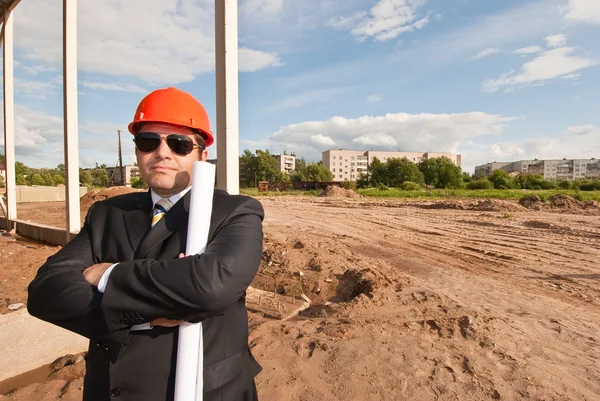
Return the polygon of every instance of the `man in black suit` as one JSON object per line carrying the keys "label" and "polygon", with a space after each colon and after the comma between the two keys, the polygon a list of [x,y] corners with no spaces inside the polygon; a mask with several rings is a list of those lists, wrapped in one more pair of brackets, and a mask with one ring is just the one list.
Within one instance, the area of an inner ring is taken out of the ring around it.
{"label": "man in black suit", "polygon": [[187,236],[191,178],[193,162],[207,159],[206,147],[214,142],[206,111],[200,103],[189,94],[174,88],[155,90],[142,100],[129,127],[136,144],[136,156],[141,175],[151,190],[113,197],[93,204],[89,210],[80,233],[41,266],[35,278],[29,285],[28,311],[34,316],[89,338],[90,344],[86,359],[87,369],[84,385],[83,401],[164,401],[173,399],[179,323],[183,321],[202,322],[204,353],[204,401],[235,401],[258,400],[254,379],[261,369],[251,354],[248,345],[248,320],[244,295],[259,267],[262,249],[264,211],[260,203],[251,197],[229,195],[225,191],[215,190],[207,248],[203,254],[184,257]]}

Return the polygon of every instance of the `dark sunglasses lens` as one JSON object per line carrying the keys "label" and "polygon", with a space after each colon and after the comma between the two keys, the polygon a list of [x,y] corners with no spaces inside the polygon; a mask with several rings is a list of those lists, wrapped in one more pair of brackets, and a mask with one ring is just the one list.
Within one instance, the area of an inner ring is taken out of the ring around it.
{"label": "dark sunglasses lens", "polygon": [[186,155],[192,152],[194,145],[192,139],[184,135],[169,135],[167,138],[167,143],[170,149],[174,152],[180,155]]}
{"label": "dark sunglasses lens", "polygon": [[139,133],[135,138],[136,147],[143,152],[151,152],[155,150],[159,147],[161,140],[160,136],[158,134],[150,133]]}

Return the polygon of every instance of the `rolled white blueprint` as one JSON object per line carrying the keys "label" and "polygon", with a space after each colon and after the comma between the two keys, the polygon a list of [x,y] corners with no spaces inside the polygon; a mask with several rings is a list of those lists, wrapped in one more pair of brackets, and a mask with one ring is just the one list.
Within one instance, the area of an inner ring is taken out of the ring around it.
{"label": "rolled white blueprint", "polygon": [[[202,401],[203,397],[203,340],[201,323],[194,324],[185,322],[179,326],[174,401]],[[193,166],[186,249],[186,256],[204,253],[206,248],[211,218],[215,176],[215,166],[207,162],[197,161]]]}

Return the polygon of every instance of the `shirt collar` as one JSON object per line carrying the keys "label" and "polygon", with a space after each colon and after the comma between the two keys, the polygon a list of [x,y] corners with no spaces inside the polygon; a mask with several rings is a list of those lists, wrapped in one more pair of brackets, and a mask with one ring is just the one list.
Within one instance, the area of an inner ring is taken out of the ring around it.
{"label": "shirt collar", "polygon": [[[188,186],[188,187],[179,193],[175,194],[168,198],[171,202],[173,205],[183,197],[191,188],[191,186]],[[163,199],[151,189],[152,205],[153,209],[155,207],[154,206],[158,200]]]}

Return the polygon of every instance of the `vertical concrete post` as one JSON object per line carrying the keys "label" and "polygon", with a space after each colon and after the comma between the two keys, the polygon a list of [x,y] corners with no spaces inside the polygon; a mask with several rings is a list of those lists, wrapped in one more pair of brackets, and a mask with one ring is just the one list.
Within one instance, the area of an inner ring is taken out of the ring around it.
{"label": "vertical concrete post", "polygon": [[16,200],[15,148],[15,129],[14,106],[14,61],[13,57],[14,49],[14,25],[13,21],[12,10],[6,10],[3,17],[2,41],[3,43],[3,91],[4,113],[4,139],[6,182],[6,196],[7,220],[13,220],[17,219]]}
{"label": "vertical concrete post", "polygon": [[216,60],[216,104],[217,182],[217,187],[226,191],[231,194],[239,194],[239,132],[238,109],[238,18],[237,12],[238,8],[237,0],[215,0],[215,38]]}
{"label": "vertical concrete post", "polygon": [[63,0],[63,85],[64,119],[65,160],[66,182],[66,203],[67,241],[80,231],[80,208],[79,185],[79,160],[78,137],[78,108],[77,77],[77,0]]}

